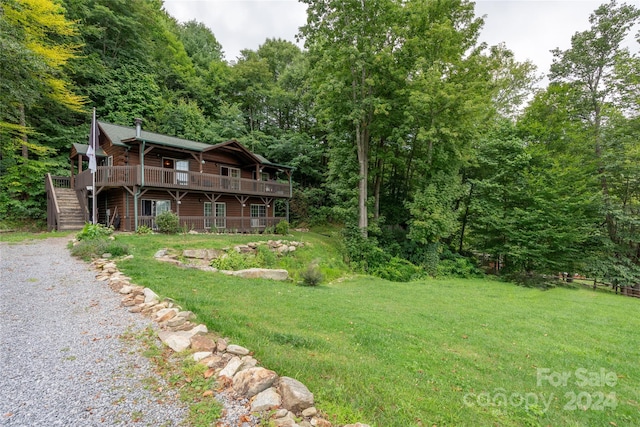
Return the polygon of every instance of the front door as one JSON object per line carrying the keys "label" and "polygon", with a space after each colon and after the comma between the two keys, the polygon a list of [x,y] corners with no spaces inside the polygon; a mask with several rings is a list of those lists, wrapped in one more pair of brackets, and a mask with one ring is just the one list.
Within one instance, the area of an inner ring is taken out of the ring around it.
{"label": "front door", "polygon": [[189,160],[176,160],[175,165],[176,171],[176,184],[181,185],[188,185],[188,176],[189,166]]}

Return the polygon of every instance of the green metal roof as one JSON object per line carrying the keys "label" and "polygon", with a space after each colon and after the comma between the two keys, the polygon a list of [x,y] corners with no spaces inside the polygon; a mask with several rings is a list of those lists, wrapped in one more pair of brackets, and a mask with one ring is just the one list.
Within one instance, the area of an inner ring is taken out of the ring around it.
{"label": "green metal roof", "polygon": [[165,146],[184,149],[199,152],[211,147],[211,145],[199,142],[141,130],[140,138],[136,138],[136,128],[118,125],[97,121],[100,128],[112,142],[114,145],[129,146],[126,142],[138,140]]}
{"label": "green metal roof", "polygon": [[[89,147],[89,145],[85,144],[73,143],[73,146],[78,154],[85,155],[87,154],[87,151]],[[99,157],[106,157],[107,155],[99,146],[96,150],[96,156]]]}
{"label": "green metal roof", "polygon": [[255,157],[260,163],[271,166],[280,168],[293,169],[289,166],[276,164],[271,162],[262,156],[252,152],[237,141],[233,140],[215,144],[209,144],[170,136],[141,130],[140,137],[136,139],[136,131],[135,127],[130,127],[98,121],[98,124],[101,130],[111,141],[114,145],[128,147],[130,142],[137,141],[144,141],[149,143],[198,152],[208,151],[223,147],[230,144],[236,144],[246,150],[247,155]]}

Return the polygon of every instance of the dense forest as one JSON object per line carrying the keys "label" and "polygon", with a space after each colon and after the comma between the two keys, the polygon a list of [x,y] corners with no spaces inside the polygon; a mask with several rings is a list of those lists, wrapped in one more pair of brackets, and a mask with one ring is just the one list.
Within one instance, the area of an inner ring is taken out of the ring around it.
{"label": "dense forest", "polygon": [[[560,271],[575,272],[622,285],[640,284],[640,33],[635,34],[631,49],[623,44],[640,20],[639,8],[612,0],[593,11],[588,30],[574,34],[569,50],[555,50],[551,70],[536,70],[532,63],[516,61],[506,45],[488,46],[478,41],[484,20],[474,15],[474,4],[465,0],[435,1],[413,0],[301,0],[308,5],[307,24],[299,29],[305,50],[286,40],[268,39],[256,50],[243,50],[237,61],[227,62],[212,30],[195,21],[179,23],[164,11],[162,0],[3,0],[0,6],[0,216],[5,224],[42,221],[46,213],[43,178],[46,173],[67,174],[71,143],[86,143],[92,107],[101,120],[128,125],[141,116],[146,129],[213,144],[233,138],[273,161],[295,167],[292,221],[302,224],[342,223],[346,256],[354,268],[400,281],[419,271],[433,275],[474,273],[479,257],[503,267],[502,272],[524,277]],[[548,73],[549,83],[545,89],[536,87],[542,73]]]}

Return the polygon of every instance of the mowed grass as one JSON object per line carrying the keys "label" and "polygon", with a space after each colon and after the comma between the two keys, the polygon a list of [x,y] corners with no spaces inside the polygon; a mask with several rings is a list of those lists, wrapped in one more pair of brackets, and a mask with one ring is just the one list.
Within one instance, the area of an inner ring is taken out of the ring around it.
{"label": "mowed grass", "polygon": [[180,249],[204,247],[218,248],[261,238],[256,236],[118,236],[130,245],[135,258],[120,262],[118,266],[138,284],[150,287],[160,294],[174,299],[186,309],[193,311],[209,329],[251,349],[262,365],[305,383],[315,395],[316,406],[338,424],[359,421],[378,426],[494,426],[549,425],[553,426],[640,425],[639,300],[585,289],[555,289],[545,292],[487,279],[465,280],[429,280],[407,283],[393,283],[370,277],[355,276],[338,278],[342,267],[331,238],[307,232],[292,238],[312,243],[294,256],[307,260],[322,256],[332,280],[314,288],[264,280],[243,280],[214,273],[182,269],[153,260],[153,253],[164,246]]}

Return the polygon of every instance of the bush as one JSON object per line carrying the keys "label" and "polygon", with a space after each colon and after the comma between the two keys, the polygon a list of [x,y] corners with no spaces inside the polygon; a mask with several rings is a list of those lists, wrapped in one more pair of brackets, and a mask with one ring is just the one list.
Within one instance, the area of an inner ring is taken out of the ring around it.
{"label": "bush", "polygon": [[483,275],[482,271],[470,259],[457,254],[448,254],[437,264],[437,275],[444,277],[454,277],[467,278],[478,277]]}
{"label": "bush", "polygon": [[155,221],[159,232],[166,234],[178,234],[181,230],[178,215],[170,211],[165,211],[155,217]]}
{"label": "bush", "polygon": [[289,233],[289,223],[286,221],[281,221],[276,225],[275,229],[276,233],[282,235],[288,235]]}
{"label": "bush", "polygon": [[353,270],[370,273],[374,271],[379,267],[384,265],[390,260],[391,256],[383,251],[377,244],[376,239],[372,237],[364,238],[358,228],[354,226],[347,226],[342,230],[343,238],[342,244],[345,261]]}
{"label": "bush", "polygon": [[71,254],[86,261],[100,257],[104,254],[107,253],[117,257],[129,254],[129,250],[128,246],[115,240],[103,239],[96,238],[98,239],[82,240],[77,244],[71,247]]}
{"label": "bush", "polygon": [[149,227],[145,225],[140,225],[142,226],[139,226],[136,232],[136,234],[144,235],[145,234],[152,234],[153,232],[152,228]]}
{"label": "bush", "polygon": [[232,249],[225,254],[217,258],[212,260],[210,265],[221,270],[233,270],[231,271],[260,267],[256,261],[256,256],[247,256]]}
{"label": "bush", "polygon": [[325,279],[319,267],[316,263],[314,263],[309,265],[306,269],[301,272],[300,275],[303,281],[303,285],[308,286],[316,286],[321,283]]}
{"label": "bush", "polygon": [[76,235],[77,240],[81,241],[86,240],[92,240],[96,239],[105,238],[109,236],[114,232],[113,227],[107,227],[102,224],[96,224],[86,223],[82,230]]}
{"label": "bush", "polygon": [[383,265],[378,266],[372,273],[373,275],[390,281],[399,282],[407,282],[419,278],[423,270],[419,267],[404,259],[396,257],[392,257],[388,262]]}
{"label": "bush", "polygon": [[277,255],[271,250],[270,250],[268,246],[261,245],[256,248],[255,262],[259,267],[268,268],[273,268],[277,263]]}

